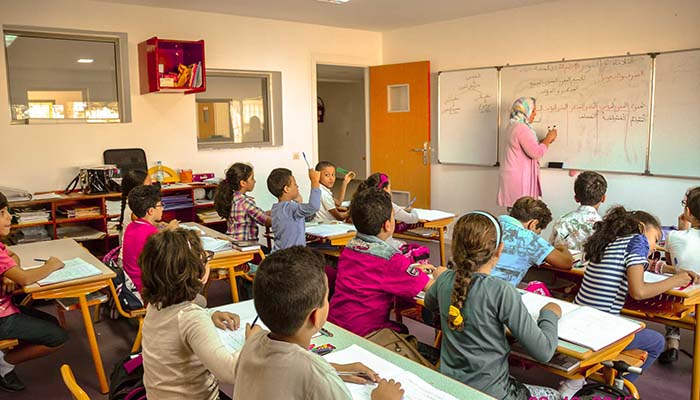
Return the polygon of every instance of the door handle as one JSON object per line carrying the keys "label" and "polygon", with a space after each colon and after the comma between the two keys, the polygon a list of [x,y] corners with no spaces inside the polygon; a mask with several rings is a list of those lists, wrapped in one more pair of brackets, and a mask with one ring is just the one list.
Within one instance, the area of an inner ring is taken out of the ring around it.
{"label": "door handle", "polygon": [[423,147],[421,148],[412,148],[411,151],[414,152],[421,152],[423,156],[423,162],[424,166],[429,164],[429,160],[431,148],[428,141],[427,143],[427,141],[423,143]]}

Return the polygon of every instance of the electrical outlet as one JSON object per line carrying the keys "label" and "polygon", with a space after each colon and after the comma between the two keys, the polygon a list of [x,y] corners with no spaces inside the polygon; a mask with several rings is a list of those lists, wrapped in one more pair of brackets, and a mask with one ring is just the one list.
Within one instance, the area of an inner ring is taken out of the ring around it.
{"label": "electrical outlet", "polygon": [[293,152],[292,156],[293,160],[299,160],[300,158],[300,153],[298,152]]}

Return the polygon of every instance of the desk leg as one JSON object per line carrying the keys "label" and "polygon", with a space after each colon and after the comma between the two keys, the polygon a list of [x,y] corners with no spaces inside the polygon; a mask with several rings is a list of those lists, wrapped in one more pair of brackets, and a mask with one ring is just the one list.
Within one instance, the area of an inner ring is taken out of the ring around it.
{"label": "desk leg", "polygon": [[84,320],[84,324],[90,347],[99,383],[101,393],[107,394],[109,390],[99,349],[97,342],[91,317],[85,294],[82,294],[79,298],[81,312]]}
{"label": "desk leg", "polygon": [[695,321],[693,355],[692,384],[691,395],[691,400],[700,400],[700,304],[696,304],[695,309]]}
{"label": "desk leg", "polygon": [[445,249],[445,232],[446,228],[440,226],[439,231],[439,236],[440,256],[441,266],[446,266]]}
{"label": "desk leg", "polygon": [[232,299],[233,303],[235,303],[239,302],[239,298],[238,293],[236,281],[235,270],[235,266],[231,266],[228,268],[229,272],[229,278],[231,291],[232,295]]}

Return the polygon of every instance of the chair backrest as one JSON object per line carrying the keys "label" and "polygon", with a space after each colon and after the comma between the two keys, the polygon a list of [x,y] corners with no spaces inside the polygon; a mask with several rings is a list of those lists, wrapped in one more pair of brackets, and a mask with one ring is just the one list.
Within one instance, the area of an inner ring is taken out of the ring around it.
{"label": "chair backrest", "polygon": [[90,400],[90,398],[87,394],[77,383],[70,367],[68,364],[63,364],[60,369],[61,373],[64,383],[68,389],[71,393],[73,399],[78,400]]}

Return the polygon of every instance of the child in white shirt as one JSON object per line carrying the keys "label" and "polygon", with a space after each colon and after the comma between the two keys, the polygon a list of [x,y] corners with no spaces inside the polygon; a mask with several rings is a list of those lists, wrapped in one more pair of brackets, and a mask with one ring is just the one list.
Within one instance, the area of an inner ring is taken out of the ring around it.
{"label": "child in white shirt", "polygon": [[348,172],[344,177],[338,199],[333,197],[332,189],[335,184],[336,178],[336,168],[334,164],[328,161],[321,161],[315,166],[315,170],[321,173],[320,181],[321,185],[321,206],[315,217],[314,221],[319,222],[330,222],[339,220],[342,221],[348,219],[348,212],[339,208],[345,197],[347,187],[349,183],[356,175],[353,171]]}

